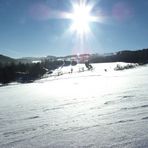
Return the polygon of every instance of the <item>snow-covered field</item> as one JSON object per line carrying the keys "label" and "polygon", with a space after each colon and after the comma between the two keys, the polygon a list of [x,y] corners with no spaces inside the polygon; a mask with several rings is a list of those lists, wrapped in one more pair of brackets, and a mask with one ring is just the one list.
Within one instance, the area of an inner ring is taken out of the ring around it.
{"label": "snow-covered field", "polygon": [[[102,148],[111,147],[113,148],[120,147],[139,148],[148,147],[148,66],[139,67],[132,69],[121,71],[114,71],[114,69],[118,63],[108,63],[106,64],[94,64],[95,69],[93,71],[77,72],[83,65],[73,66],[73,74],[69,74],[71,67],[66,67],[54,71],[53,75],[29,84],[16,84],[0,87],[0,148],[41,148],[39,147],[48,148],[78,148]],[[59,71],[63,71],[64,75],[56,76]],[[125,65],[125,63],[119,63],[121,65]],[[103,71],[106,67],[107,72]]]}

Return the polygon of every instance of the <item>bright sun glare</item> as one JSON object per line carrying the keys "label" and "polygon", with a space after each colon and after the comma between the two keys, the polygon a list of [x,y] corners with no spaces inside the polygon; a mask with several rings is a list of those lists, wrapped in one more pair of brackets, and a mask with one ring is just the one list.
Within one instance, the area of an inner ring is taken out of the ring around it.
{"label": "bright sun glare", "polygon": [[72,31],[76,31],[79,35],[82,35],[89,32],[90,28],[89,27],[89,23],[92,21],[93,17],[91,15],[91,7],[86,5],[85,3],[79,3],[81,4],[77,4],[73,5],[73,13],[71,14],[71,18],[73,22],[71,27]]}

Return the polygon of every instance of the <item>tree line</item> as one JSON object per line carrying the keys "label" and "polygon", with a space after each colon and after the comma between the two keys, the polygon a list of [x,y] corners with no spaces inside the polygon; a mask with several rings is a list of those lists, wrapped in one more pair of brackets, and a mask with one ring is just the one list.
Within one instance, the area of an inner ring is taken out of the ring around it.
{"label": "tree line", "polygon": [[103,56],[95,55],[90,57],[90,62],[95,63],[110,62],[122,62],[135,63],[144,64],[148,63],[148,49],[142,49],[144,50],[130,51],[122,51],[118,52],[115,54],[114,54],[107,56]]}
{"label": "tree line", "polygon": [[[28,64],[20,63],[15,63],[13,62],[8,64],[4,64],[0,63],[0,83],[5,84],[16,81],[23,82],[21,83],[31,82],[42,77],[45,73],[50,73],[52,69],[53,70],[63,65],[63,61],[54,61],[46,60],[39,63],[26,63]],[[71,64],[69,61],[65,61],[64,64],[65,66]],[[76,64],[77,63],[72,63],[72,64]]]}

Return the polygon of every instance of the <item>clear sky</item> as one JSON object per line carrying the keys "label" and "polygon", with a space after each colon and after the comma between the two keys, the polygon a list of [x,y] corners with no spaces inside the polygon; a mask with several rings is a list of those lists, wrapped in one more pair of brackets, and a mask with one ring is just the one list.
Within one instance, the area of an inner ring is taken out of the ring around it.
{"label": "clear sky", "polygon": [[93,4],[93,7],[90,15],[103,18],[102,22],[89,22],[90,32],[86,36],[84,42],[84,46],[82,50],[80,46],[79,39],[75,33],[70,30],[70,26],[72,25],[72,20],[64,17],[65,14],[73,12],[73,8],[72,4],[83,0],[0,0],[0,54],[2,54],[13,57],[39,56],[43,56],[52,55],[59,56],[73,54],[81,52],[100,53],[108,53],[117,51],[122,50],[133,50],[147,48],[148,46],[148,1],[144,0],[87,0],[87,4]]}

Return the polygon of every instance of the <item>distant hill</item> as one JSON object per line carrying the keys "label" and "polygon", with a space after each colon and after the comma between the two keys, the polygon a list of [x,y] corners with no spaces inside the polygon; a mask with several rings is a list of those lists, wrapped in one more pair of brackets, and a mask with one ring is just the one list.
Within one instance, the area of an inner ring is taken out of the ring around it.
{"label": "distant hill", "polygon": [[40,62],[42,61],[49,60],[56,60],[56,57],[54,56],[48,56],[46,57],[25,57],[17,59],[17,62],[26,63]]}
{"label": "distant hill", "polygon": [[113,62],[122,62],[137,63],[145,64],[148,63],[148,49],[143,49],[141,50],[132,51],[128,50],[120,51],[113,54],[107,55],[100,55],[96,54],[91,56],[90,58],[90,62],[94,63],[98,63]]}
{"label": "distant hill", "polygon": [[12,58],[7,56],[1,55],[0,56],[0,63],[6,64],[7,63],[15,62],[15,59]]}
{"label": "distant hill", "polygon": [[130,50],[126,50],[120,51],[113,53],[108,53],[100,55],[101,54],[82,54],[78,56],[79,55],[69,55],[62,57],[49,56],[43,57],[25,57],[18,59],[14,59],[10,57],[2,55],[0,55],[0,63],[4,63],[5,64],[13,62],[17,63],[21,62],[22,63],[35,63],[47,60],[52,61],[60,60],[64,60],[68,61],[74,59],[72,60],[77,60],[79,57],[79,61],[83,63],[84,63],[87,58],[91,63],[97,63],[114,62],[124,62],[135,63],[139,63],[143,64],[148,63],[148,47],[147,49],[137,50],[134,51]]}

